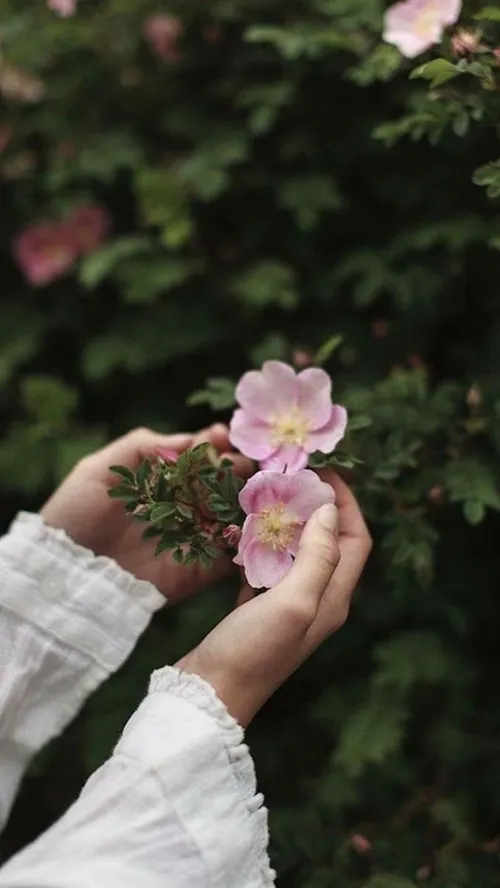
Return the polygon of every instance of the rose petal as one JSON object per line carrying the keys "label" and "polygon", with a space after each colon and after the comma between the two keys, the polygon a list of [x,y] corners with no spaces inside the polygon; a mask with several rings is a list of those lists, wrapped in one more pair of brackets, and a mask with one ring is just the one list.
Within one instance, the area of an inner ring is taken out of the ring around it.
{"label": "rose petal", "polygon": [[263,421],[251,415],[243,409],[238,409],[233,415],[230,425],[229,439],[231,444],[243,454],[254,459],[261,460],[271,455],[276,448],[271,439],[271,432],[269,426]]}
{"label": "rose petal", "polygon": [[241,536],[239,541],[237,554],[232,561],[241,566],[243,565],[243,553],[248,546],[256,537],[258,526],[258,520],[256,515],[250,515],[246,518],[241,531]]}
{"label": "rose petal", "polygon": [[292,565],[293,561],[292,555],[288,551],[279,552],[274,550],[271,546],[263,544],[258,540],[253,540],[245,549],[242,556],[246,579],[252,588],[270,588],[279,582],[286,574]]}
{"label": "rose petal", "polygon": [[[269,507],[283,501],[284,494],[286,485],[284,480],[285,476],[281,473],[269,471],[260,471],[253,475],[247,482],[240,492],[239,497],[239,501],[242,508],[247,515],[256,514]],[[246,522],[244,523],[242,541],[244,537]]]}
{"label": "rose petal", "polygon": [[424,51],[434,44],[439,42],[442,38],[445,27],[456,22],[459,16],[462,4],[461,0],[403,0],[403,2],[396,3],[387,10],[383,39],[387,42],[397,46],[401,53],[408,58],[412,58]]}
{"label": "rose petal", "polygon": [[285,471],[288,473],[296,472],[302,469],[307,465],[308,459],[308,454],[306,450],[296,445],[281,445],[275,452],[261,461],[261,467],[267,470],[279,472]]}
{"label": "rose petal", "polygon": [[312,470],[304,470],[292,475],[286,475],[286,488],[283,499],[287,514],[304,522],[310,518],[314,511],[324,504],[335,502],[335,494],[331,486],[324,482]]}
{"label": "rose petal", "polygon": [[339,442],[344,437],[347,425],[348,417],[347,412],[344,407],[337,405],[333,405],[329,422],[324,427],[310,433],[308,437],[307,448],[308,452],[312,453],[318,450],[324,453],[329,453],[333,451]]}
{"label": "rose petal", "polygon": [[296,404],[297,386],[297,377],[292,368],[281,362],[269,361],[264,363],[262,371],[250,371],[244,374],[236,388],[236,398],[240,406],[253,416],[265,420],[269,419],[272,415],[292,407]]}
{"label": "rose petal", "polygon": [[331,393],[332,388],[331,379],[325,371],[319,368],[310,368],[301,372],[297,377],[298,387],[298,406],[302,413],[309,421],[314,429],[324,426],[329,420],[332,406]]}

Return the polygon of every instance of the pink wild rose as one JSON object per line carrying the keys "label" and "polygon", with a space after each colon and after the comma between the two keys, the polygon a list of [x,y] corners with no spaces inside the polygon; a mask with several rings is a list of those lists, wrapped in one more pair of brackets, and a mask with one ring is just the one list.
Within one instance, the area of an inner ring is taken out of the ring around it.
{"label": "pink wild rose", "polygon": [[71,227],[64,224],[39,224],[31,227],[22,232],[14,242],[13,251],[15,258],[28,282],[35,287],[41,287],[49,284],[63,276],[73,265],[76,260],[78,253],[74,243]]}
{"label": "pink wild rose", "polygon": [[78,0],[47,0],[47,7],[62,17],[70,17],[75,14]]}
{"label": "pink wild rose", "polygon": [[290,568],[297,551],[303,527],[314,511],[324,504],[336,502],[333,489],[325,483],[311,470],[305,469],[292,474],[269,471],[257,472],[246,484],[239,494],[240,504],[246,515],[235,563],[243,566],[247,581],[252,588],[269,588],[281,580]]}
{"label": "pink wild rose", "polygon": [[463,0],[404,0],[390,7],[386,12],[383,38],[385,42],[395,45],[406,58],[413,58],[441,41],[445,28],[455,23],[460,15]]}
{"label": "pink wild rose", "polygon": [[178,62],[181,56],[177,44],[183,32],[183,26],[181,21],[178,17],[163,14],[159,14],[149,18],[146,22],[143,29],[144,35],[149,44],[151,49],[156,56],[170,62]]}
{"label": "pink wild rose", "polygon": [[330,453],[344,436],[347,423],[347,412],[342,406],[331,404],[331,380],[324,370],[317,368],[308,368],[297,374],[290,365],[277,361],[266,361],[261,371],[250,371],[243,375],[236,389],[236,397],[241,409],[236,410],[231,421],[230,438],[232,445],[248,457],[259,460],[263,469],[293,472],[304,468],[307,464],[309,455],[315,451]]}
{"label": "pink wild rose", "polygon": [[72,229],[75,246],[80,254],[86,254],[97,248],[105,238],[109,231],[110,227],[110,219],[106,210],[98,205],[85,205],[75,210],[72,215],[68,220],[68,224]]}

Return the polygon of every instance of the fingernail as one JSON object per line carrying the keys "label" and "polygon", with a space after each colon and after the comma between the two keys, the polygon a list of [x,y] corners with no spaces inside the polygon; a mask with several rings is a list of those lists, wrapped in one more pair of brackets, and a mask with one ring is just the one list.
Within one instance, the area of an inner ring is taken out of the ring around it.
{"label": "fingernail", "polygon": [[318,520],[323,527],[330,532],[336,532],[338,528],[338,515],[336,506],[330,503],[331,504],[325,504],[318,509],[317,516]]}

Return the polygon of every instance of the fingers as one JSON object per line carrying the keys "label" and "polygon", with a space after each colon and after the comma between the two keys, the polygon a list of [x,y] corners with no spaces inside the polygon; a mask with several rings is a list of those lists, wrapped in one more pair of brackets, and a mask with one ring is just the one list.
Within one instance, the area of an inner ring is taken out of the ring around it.
{"label": "fingers", "polygon": [[307,626],[314,621],[323,595],[340,560],[340,553],[337,535],[338,520],[336,507],[329,503],[319,508],[308,521],[302,534],[296,558],[292,567],[286,576],[270,593],[276,602],[280,601]]}
{"label": "fingers", "polygon": [[189,447],[196,446],[202,443],[209,443],[219,452],[230,447],[227,427],[219,423],[206,428],[195,434],[186,433],[170,434],[166,435],[147,428],[138,428],[117,439],[87,458],[94,469],[97,465],[107,468],[111,465],[122,464],[132,468],[136,467],[144,458],[157,455],[160,450],[165,449],[181,452]]}
{"label": "fingers", "polygon": [[339,516],[339,532],[341,537],[350,537],[359,540],[370,552],[371,546],[371,538],[360,508],[354,495],[347,484],[336,473],[329,469],[319,471],[320,478],[334,489]]}
{"label": "fingers", "polygon": [[312,650],[342,625],[347,618],[352,597],[372,547],[371,537],[355,497],[347,485],[332,472],[322,472],[323,479],[332,485],[335,491],[339,518],[339,535],[340,561],[328,584],[319,606],[316,618],[308,634]]}

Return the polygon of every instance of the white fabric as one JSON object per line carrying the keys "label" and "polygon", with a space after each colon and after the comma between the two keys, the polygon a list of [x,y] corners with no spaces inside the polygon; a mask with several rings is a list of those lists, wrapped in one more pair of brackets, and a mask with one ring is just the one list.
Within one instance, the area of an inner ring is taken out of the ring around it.
{"label": "white fabric", "polygon": [[[79,800],[56,825],[0,869],[0,888],[268,888],[275,883],[267,854],[267,813],[261,795],[256,795],[254,767],[242,732],[209,685],[197,678],[167,667],[153,674],[149,694],[130,720],[112,758],[90,778]],[[74,716],[90,692],[125,660],[151,615],[165,601],[151,585],[138,581],[107,558],[98,558],[70,541],[63,532],[47,528],[38,516],[21,515],[0,543],[0,826],[4,823],[23,772],[32,755]]]}

